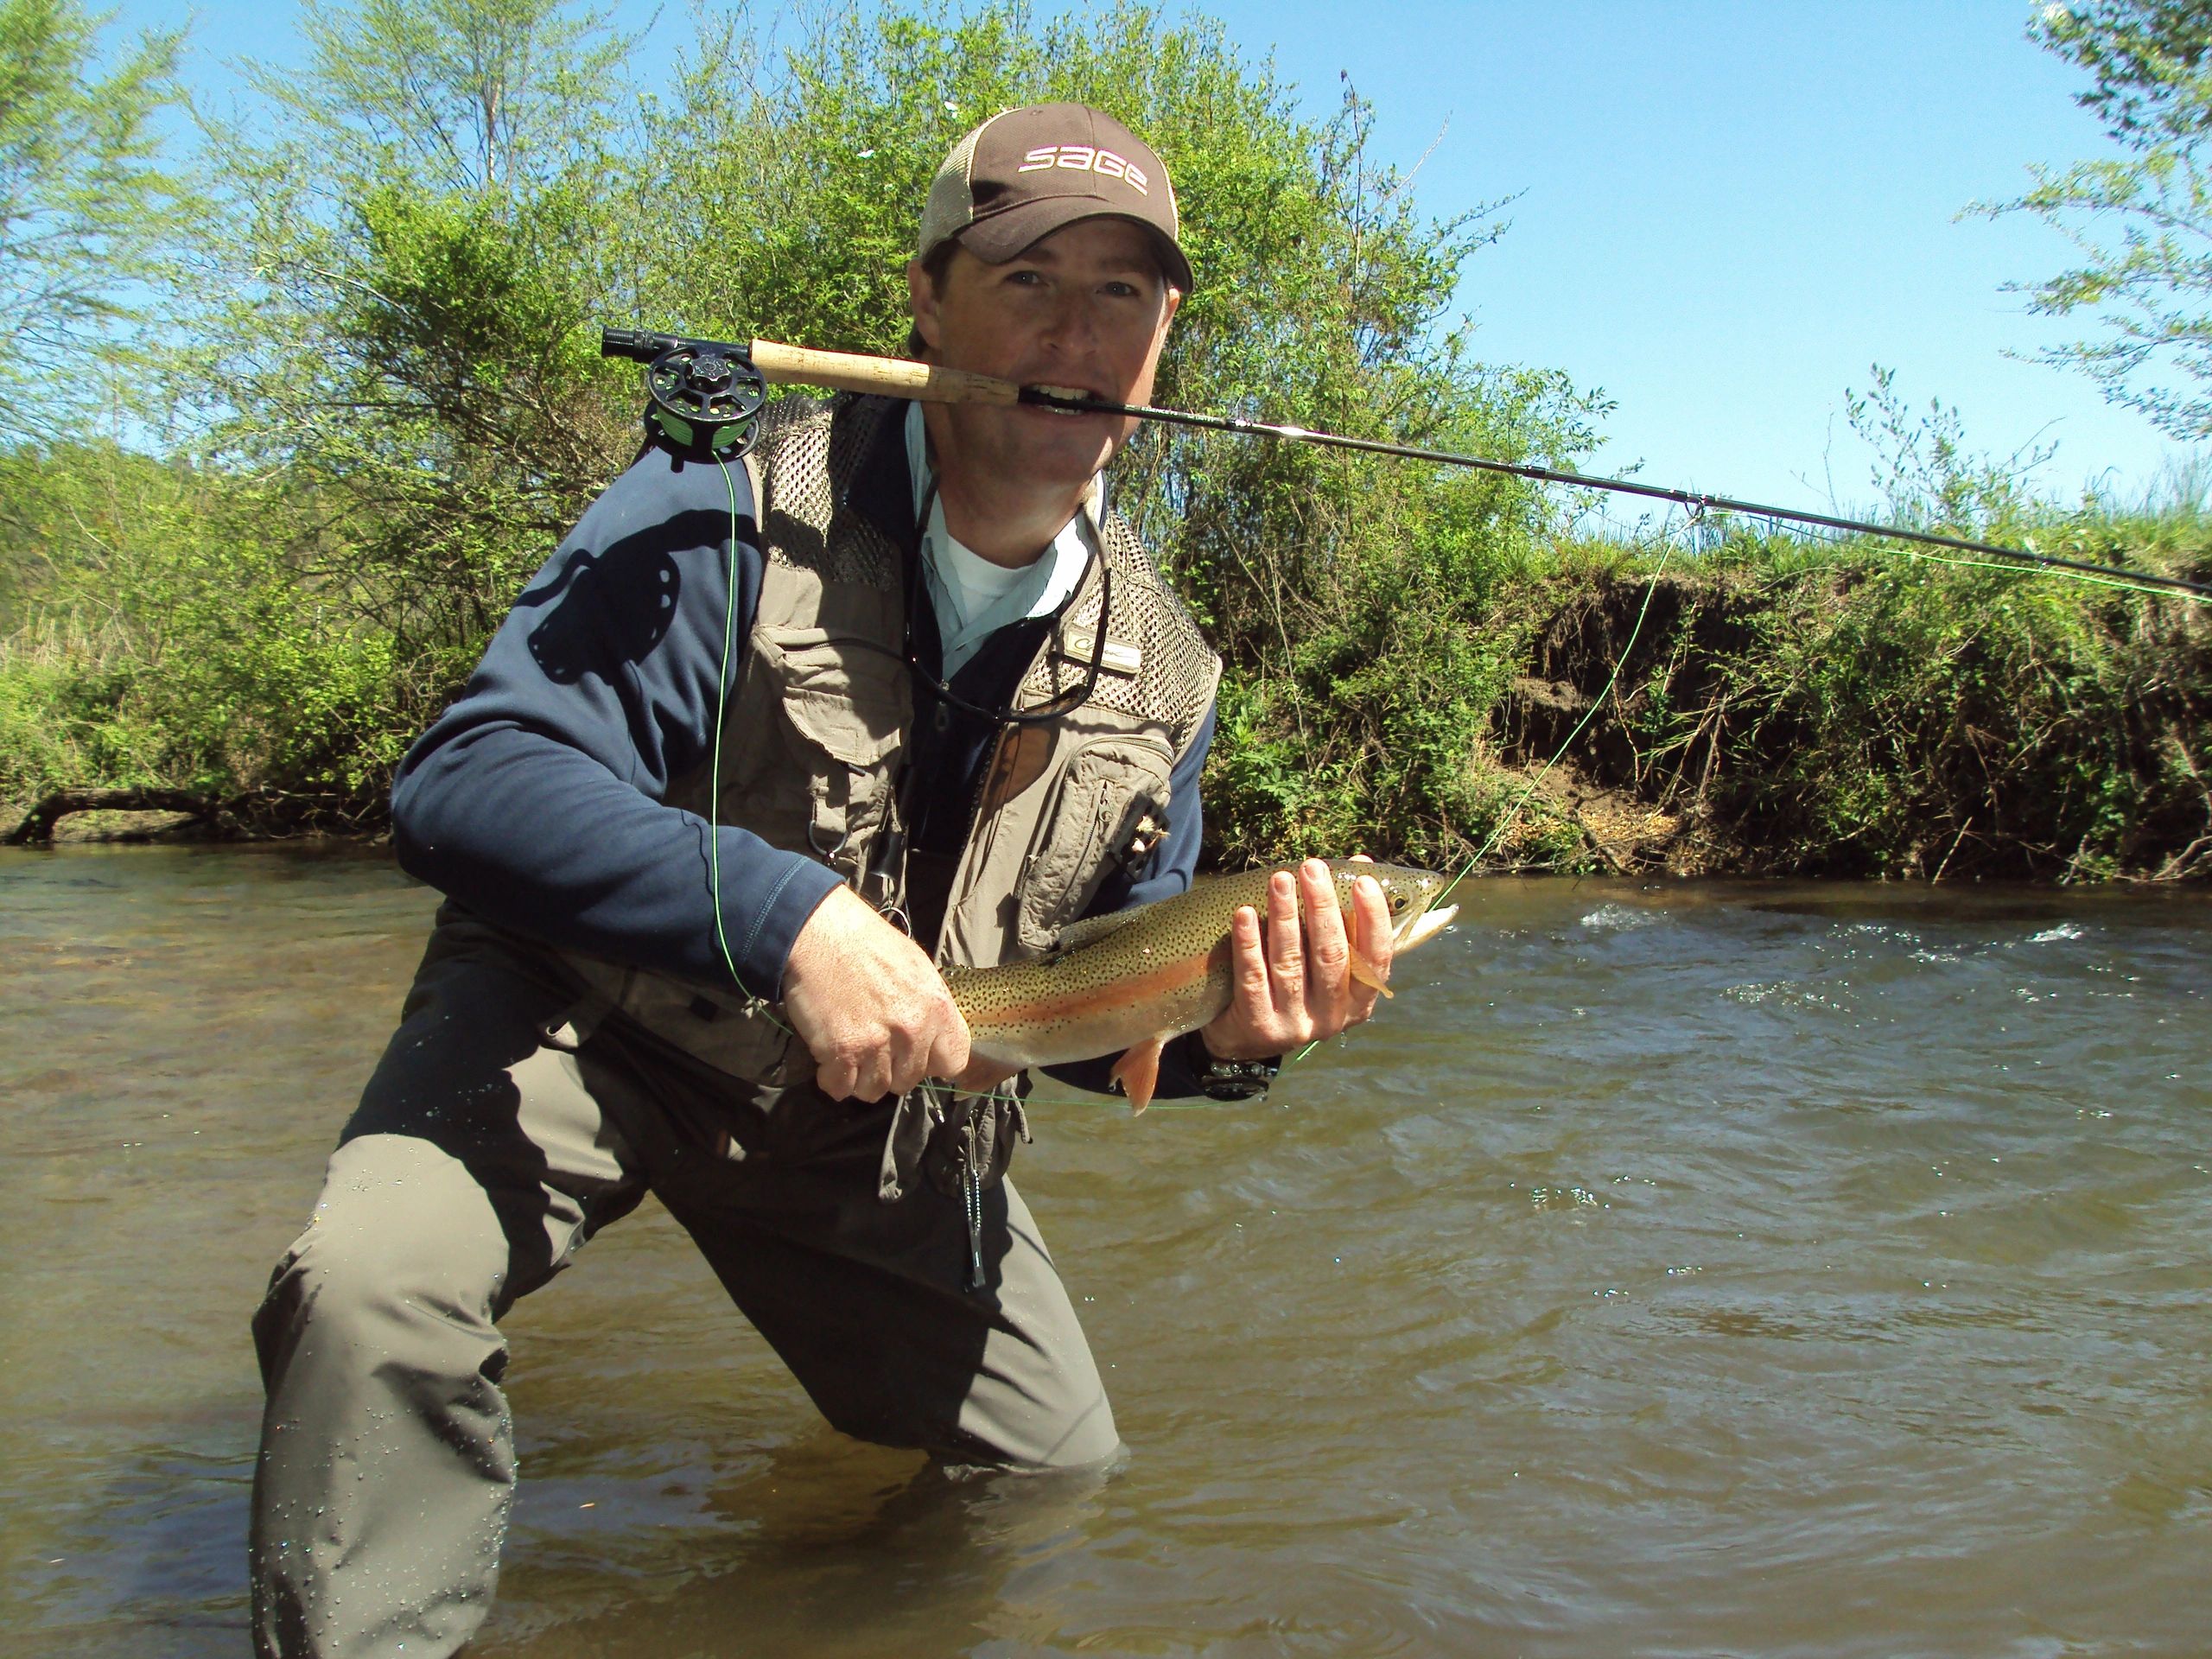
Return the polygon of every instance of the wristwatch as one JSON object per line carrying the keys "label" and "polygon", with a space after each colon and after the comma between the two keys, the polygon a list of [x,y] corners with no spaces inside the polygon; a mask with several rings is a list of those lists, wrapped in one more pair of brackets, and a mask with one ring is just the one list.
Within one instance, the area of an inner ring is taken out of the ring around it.
{"label": "wristwatch", "polygon": [[1281,1070],[1281,1056],[1255,1059],[1224,1059],[1212,1055],[1198,1033],[1192,1033],[1192,1067],[1203,1094],[1211,1099],[1230,1102],[1250,1099],[1264,1095]]}

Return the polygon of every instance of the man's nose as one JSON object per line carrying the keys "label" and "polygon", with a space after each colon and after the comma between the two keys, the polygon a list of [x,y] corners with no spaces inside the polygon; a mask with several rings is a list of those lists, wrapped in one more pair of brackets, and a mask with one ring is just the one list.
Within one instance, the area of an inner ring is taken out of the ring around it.
{"label": "man's nose", "polygon": [[1048,316],[1046,334],[1046,343],[1072,356],[1093,350],[1099,337],[1098,316],[1091,296],[1086,294],[1064,294]]}

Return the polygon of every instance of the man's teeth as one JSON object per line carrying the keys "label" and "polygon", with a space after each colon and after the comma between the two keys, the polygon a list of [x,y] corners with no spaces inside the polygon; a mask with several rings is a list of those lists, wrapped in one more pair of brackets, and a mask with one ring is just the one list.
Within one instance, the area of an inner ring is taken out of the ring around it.
{"label": "man's teeth", "polygon": [[[1099,393],[1080,385],[1040,385],[1037,391],[1051,398],[1067,398],[1072,403],[1099,403]],[[1052,404],[1037,404],[1047,412],[1068,420],[1082,420],[1084,412],[1080,410],[1056,410]]]}

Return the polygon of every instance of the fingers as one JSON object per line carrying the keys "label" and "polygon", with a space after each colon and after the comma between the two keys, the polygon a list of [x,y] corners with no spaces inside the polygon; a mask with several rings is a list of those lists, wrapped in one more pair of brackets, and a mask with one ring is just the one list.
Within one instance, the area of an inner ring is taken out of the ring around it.
{"label": "fingers", "polygon": [[1236,1003],[1258,1017],[1268,1014],[1273,1007],[1269,966],[1257,912],[1252,906],[1241,906],[1233,913],[1230,933],[1230,950]]}
{"label": "fingers", "polygon": [[1231,995],[1229,1007],[1204,1029],[1205,1040],[1211,1052],[1224,1059],[1261,1058],[1281,1051],[1268,1045],[1276,1022],[1271,968],[1257,912],[1249,906],[1239,907],[1232,915],[1230,937]]}
{"label": "fingers", "polygon": [[1313,970],[1309,977],[1308,1002],[1317,1037],[1332,1035],[1371,1014],[1376,993],[1357,982],[1352,974],[1351,940],[1345,915],[1338,904],[1333,876],[1325,862],[1312,859],[1301,868],[1300,880],[1307,896],[1306,914]]}
{"label": "fingers", "polygon": [[[918,1076],[900,1086],[899,1093],[916,1085],[924,1076],[958,1080],[969,1071],[970,1035],[963,1016],[948,996],[944,1004],[950,1020],[938,1030],[930,1046]],[[995,1084],[1013,1074],[1010,1069],[991,1081]]]}
{"label": "fingers", "polygon": [[[1270,879],[1268,889],[1268,967],[1272,1005],[1278,1012],[1288,1015],[1302,1010],[1306,1001],[1306,945],[1300,924],[1300,886],[1286,872],[1276,872]],[[1311,908],[1310,891],[1306,896],[1307,909]]]}
{"label": "fingers", "polygon": [[[1387,899],[1379,883],[1371,877],[1362,876],[1353,886],[1353,906],[1357,949],[1382,980],[1387,982],[1392,964],[1394,941]],[[1362,1023],[1370,1017],[1382,992],[1373,987],[1354,982],[1350,988],[1350,1023]]]}
{"label": "fingers", "polygon": [[869,1101],[906,1093],[930,1077],[956,1078],[969,1068],[970,1040],[968,1028],[957,1007],[946,997],[940,1002],[926,998],[902,1017],[849,1027],[825,1059],[817,1050],[817,1086],[830,1098]]}
{"label": "fingers", "polygon": [[1335,1035],[1370,1016],[1378,994],[1353,977],[1354,944],[1382,977],[1388,975],[1391,941],[1387,899],[1373,878],[1362,878],[1354,887],[1353,915],[1349,920],[1338,903],[1333,875],[1324,861],[1307,860],[1295,874],[1277,871],[1268,882],[1264,938],[1255,912],[1249,906],[1236,912],[1230,930],[1232,995],[1230,1008],[1205,1027],[1205,1039],[1211,1052],[1224,1058],[1249,1058],[1280,1054]]}

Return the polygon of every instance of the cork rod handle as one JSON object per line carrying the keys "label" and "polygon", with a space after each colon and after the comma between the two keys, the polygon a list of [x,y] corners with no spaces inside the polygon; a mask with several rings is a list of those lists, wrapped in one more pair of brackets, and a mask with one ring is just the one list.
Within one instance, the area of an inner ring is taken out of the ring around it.
{"label": "cork rod handle", "polygon": [[916,361],[817,350],[755,339],[749,351],[753,365],[766,381],[944,403],[981,403],[1011,404],[1020,402],[1020,388],[1014,383],[972,372],[940,367]]}

